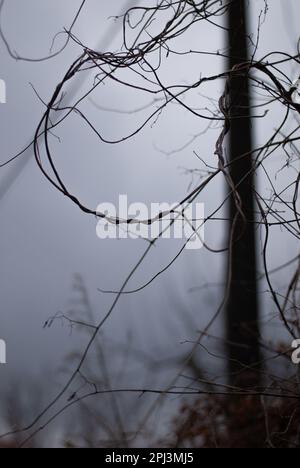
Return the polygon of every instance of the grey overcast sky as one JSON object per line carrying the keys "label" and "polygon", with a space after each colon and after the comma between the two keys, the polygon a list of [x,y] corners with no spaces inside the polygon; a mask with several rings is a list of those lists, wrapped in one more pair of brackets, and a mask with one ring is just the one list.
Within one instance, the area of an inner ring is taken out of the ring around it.
{"label": "grey overcast sky", "polygon": [[[86,282],[97,320],[104,315],[113,299],[98,292],[98,288],[117,289],[144,249],[142,241],[100,241],[96,236],[96,220],[86,216],[51,187],[39,171],[32,159],[11,189],[0,202],[1,219],[0,240],[1,257],[0,270],[0,292],[1,296],[0,337],[7,341],[8,365],[0,367],[0,390],[12,376],[23,380],[48,368],[58,369],[65,355],[76,347],[80,341],[76,333],[70,334],[68,327],[56,322],[50,330],[42,330],[46,319],[60,311],[68,311],[76,294],[72,288],[74,274],[79,273]],[[53,137],[52,142],[56,160],[69,187],[94,208],[101,202],[117,202],[118,194],[127,194],[130,202],[176,202],[183,198],[191,181],[182,168],[196,168],[198,163],[193,153],[195,149],[208,163],[214,159],[214,145],[219,129],[213,129],[178,154],[167,156],[157,149],[168,151],[181,147],[194,135],[204,130],[194,118],[172,105],[161,116],[156,125],[150,125],[138,136],[131,141],[118,146],[102,146],[74,116],[59,130],[60,142]],[[172,350],[185,340],[194,336],[191,323],[200,328],[207,323],[218,302],[218,295],[211,289],[192,293],[188,290],[204,283],[222,282],[223,264],[222,257],[211,255],[203,249],[199,252],[185,251],[175,265],[149,288],[137,295],[123,298],[105,328],[105,334],[120,342],[125,341],[129,333],[134,334],[135,347],[149,351],[160,347]],[[43,111],[43,105],[33,91],[32,84],[42,99],[47,101],[70,64],[78,56],[80,49],[71,44],[58,58],[42,63],[31,63],[13,60],[0,41],[0,76],[7,84],[7,104],[0,106],[0,160],[4,161],[25,146],[33,135]],[[11,0],[4,5],[2,26],[11,47],[21,55],[36,58],[47,54],[55,33],[69,26],[80,0],[26,0]],[[298,35],[299,0],[272,0],[266,21],[261,30],[259,56],[272,50],[291,50]],[[111,17],[118,13],[123,1],[89,0],[73,32],[84,43],[93,48],[104,37],[112,21]],[[177,60],[171,58],[162,73],[167,81],[190,81],[201,74],[219,73],[225,66],[223,59],[214,57],[197,59],[193,57],[179,67]],[[135,127],[138,117],[99,111],[90,102],[85,108],[107,137],[122,136]],[[138,286],[167,264],[182,244],[164,241],[154,249],[140,272],[131,282],[132,287]],[[109,85],[106,90],[94,96],[101,106],[113,109],[131,110],[148,103],[145,98]],[[193,30],[180,42],[183,48],[195,43],[204,49],[215,50],[224,48],[224,35],[206,25],[198,38]],[[269,264],[276,266],[293,255],[297,245],[287,245],[275,235]],[[223,182],[219,178],[204,194],[202,199],[208,210],[223,196]],[[211,246],[218,246],[224,239],[225,227],[221,224],[205,233]],[[271,132],[280,116],[274,114],[262,128],[259,121],[255,124],[257,141],[262,140],[267,132]],[[251,0],[252,21],[251,28],[255,35],[257,27],[257,14],[265,2],[258,0]],[[202,91],[217,100],[222,90],[222,82],[214,83]],[[198,107],[206,106],[206,98],[196,92],[193,97],[200,100]],[[4,182],[10,168],[0,170],[0,184]],[[118,34],[110,48],[117,49],[122,39]],[[275,171],[283,165],[279,157],[270,171]],[[299,75],[299,70],[287,70],[293,79]],[[86,87],[94,77],[87,76]],[[59,37],[56,43],[57,48],[63,39]]]}

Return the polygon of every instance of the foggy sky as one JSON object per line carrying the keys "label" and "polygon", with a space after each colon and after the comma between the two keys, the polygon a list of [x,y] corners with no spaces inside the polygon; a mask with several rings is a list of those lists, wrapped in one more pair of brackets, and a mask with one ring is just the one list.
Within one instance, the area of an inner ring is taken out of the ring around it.
{"label": "foggy sky", "polygon": [[[105,314],[113,299],[102,294],[96,288],[118,289],[146,246],[142,241],[100,241],[96,235],[96,220],[83,214],[78,208],[51,187],[40,172],[32,159],[10,191],[0,202],[1,218],[1,275],[0,290],[1,298],[0,337],[7,341],[8,365],[0,368],[2,386],[12,374],[24,379],[46,368],[58,369],[66,354],[82,343],[76,332],[70,335],[68,327],[56,322],[50,330],[42,330],[44,322],[59,311],[66,312],[72,307],[71,299],[77,296],[72,287],[74,274],[79,273],[87,284],[97,323]],[[191,178],[183,174],[182,168],[195,168],[199,162],[193,154],[194,149],[207,161],[215,164],[214,145],[220,129],[212,130],[181,152],[168,157],[158,151],[158,147],[166,151],[179,148],[194,135],[204,130],[204,124],[172,104],[169,109],[164,111],[156,125],[147,127],[140,135],[125,144],[110,146],[102,144],[88,132],[77,117],[73,116],[59,129],[60,143],[53,137],[51,143],[55,151],[55,159],[69,188],[94,209],[101,202],[117,202],[118,194],[127,194],[130,202],[177,202],[186,195]],[[205,249],[198,251],[185,251],[176,264],[145,291],[122,299],[105,327],[105,335],[123,343],[131,332],[136,347],[149,351],[161,347],[176,351],[183,341],[196,337],[190,319],[199,329],[208,322],[220,298],[219,291],[209,290],[190,293],[190,289],[205,283],[223,282],[224,262],[221,256],[210,255]],[[7,104],[0,106],[1,161],[5,160],[23,148],[31,139],[44,109],[30,85],[34,86],[41,98],[47,101],[67,69],[80,53],[80,49],[72,44],[58,57],[48,62],[36,63],[17,62],[8,55],[4,45],[0,43],[1,64],[0,77],[7,83]],[[68,0],[21,1],[9,0],[3,10],[3,28],[12,48],[22,55],[34,58],[47,55],[54,35],[70,24],[80,1]],[[259,57],[272,50],[289,50],[298,34],[299,1],[294,0],[272,0],[266,23],[262,26]],[[104,35],[112,20],[107,19],[118,12],[121,2],[90,0],[73,32],[86,44],[93,48]],[[225,67],[224,59],[213,57],[192,58],[179,61],[171,58],[162,73],[167,82],[192,81],[201,75],[220,73]],[[84,104],[91,118],[107,137],[123,136],[135,127],[141,116],[100,112],[91,104]],[[163,241],[152,251],[144,266],[131,282],[131,287],[139,286],[167,264],[182,244],[176,242]],[[93,96],[103,106],[114,109],[131,110],[148,102],[146,97],[108,85],[104,91]],[[182,48],[195,44],[194,48],[221,50],[224,46],[224,36],[221,30],[205,26],[198,37],[193,30],[181,42]],[[296,245],[285,244],[277,234],[273,243],[269,266],[276,266],[294,255]],[[201,197],[208,212],[224,194],[223,180],[219,177]],[[261,126],[258,120],[255,125],[257,142],[264,141],[267,132],[271,133],[282,116],[279,112]],[[224,225],[217,224],[206,233],[211,246],[219,246],[225,239]],[[216,99],[221,95],[223,82],[218,81],[200,91]],[[263,6],[263,0],[250,1],[253,14],[252,31],[257,32],[257,13]],[[206,99],[195,91],[192,98],[200,100],[196,107],[205,107]],[[283,160],[276,160],[271,170],[275,171],[283,165]],[[110,48],[117,49],[121,40],[120,34]],[[0,171],[0,185],[7,173],[6,168]],[[93,76],[87,76],[86,86],[92,83]],[[290,74],[300,75],[298,70],[287,70]],[[59,37],[56,47],[64,40]]]}

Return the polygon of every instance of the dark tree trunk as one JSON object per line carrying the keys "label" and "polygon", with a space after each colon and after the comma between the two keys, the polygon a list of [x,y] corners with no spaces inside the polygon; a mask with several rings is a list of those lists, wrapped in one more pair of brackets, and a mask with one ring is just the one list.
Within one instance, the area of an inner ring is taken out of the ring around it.
{"label": "dark tree trunk", "polygon": [[[258,343],[259,328],[258,324],[259,310],[257,291],[257,269],[255,224],[251,221],[255,219],[254,212],[255,202],[253,189],[255,182],[253,171],[253,160],[249,155],[240,159],[240,156],[250,152],[252,147],[252,137],[249,84],[248,76],[244,69],[241,73],[233,73],[229,86],[229,99],[231,124],[230,133],[230,150],[231,176],[242,202],[242,209],[247,219],[246,225],[243,216],[239,216],[235,225],[232,220],[230,227],[233,239],[232,249],[230,262],[232,279],[227,307],[227,333],[229,364],[231,383],[248,384],[258,383],[259,378],[255,372],[242,371],[243,368],[249,368],[260,361],[260,349]],[[236,66],[249,61],[249,40],[247,36],[246,9],[245,0],[235,0],[229,3],[228,17],[229,25],[229,67],[232,71]],[[233,197],[231,197],[230,206],[230,219],[233,220],[236,216],[238,211]]]}

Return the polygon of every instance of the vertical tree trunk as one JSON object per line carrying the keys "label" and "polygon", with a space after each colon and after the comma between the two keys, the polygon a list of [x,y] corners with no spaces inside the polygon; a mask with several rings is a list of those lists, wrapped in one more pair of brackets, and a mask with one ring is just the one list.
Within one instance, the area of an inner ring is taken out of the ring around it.
{"label": "vertical tree trunk", "polygon": [[[257,293],[257,269],[255,224],[251,221],[255,220],[254,211],[255,202],[253,189],[255,182],[253,172],[253,161],[251,155],[238,159],[242,155],[248,153],[252,147],[252,136],[250,103],[249,80],[247,75],[244,71],[240,73],[234,73],[229,84],[229,95],[231,124],[230,133],[230,150],[231,176],[242,202],[242,208],[247,220],[246,226],[242,216],[238,217],[237,223],[233,224],[233,220],[238,212],[233,196],[230,202],[230,216],[231,222],[230,229],[233,234],[233,242],[230,262],[232,279],[227,307],[227,332],[229,363],[231,383],[243,385],[252,373],[251,384],[255,382],[255,374],[241,369],[249,368],[260,361],[260,349],[258,343],[259,327],[258,323],[259,315],[259,309]],[[247,36],[246,9],[245,0],[229,1],[228,19],[229,37],[229,66],[231,70],[238,65],[249,60],[249,40]]]}

